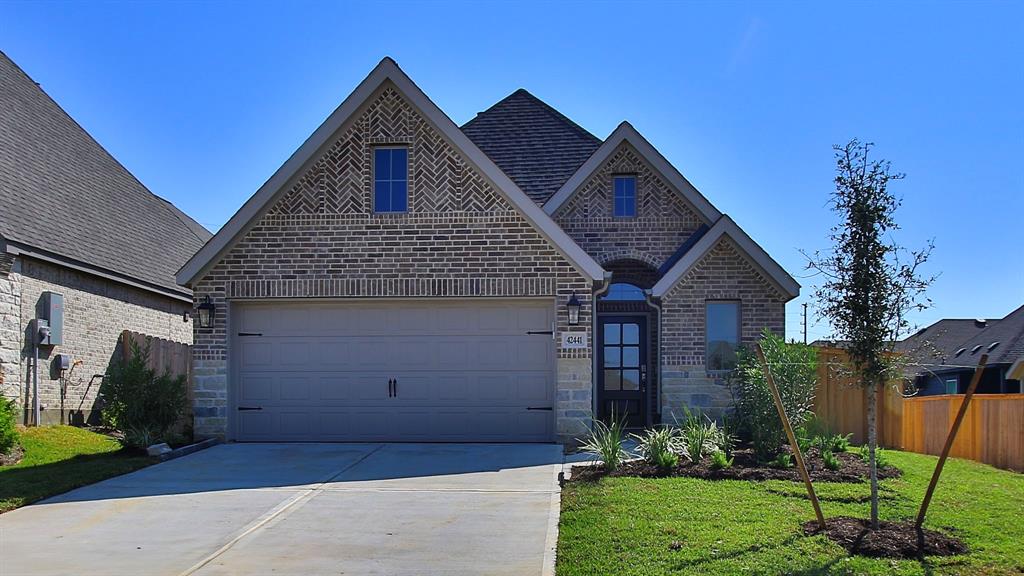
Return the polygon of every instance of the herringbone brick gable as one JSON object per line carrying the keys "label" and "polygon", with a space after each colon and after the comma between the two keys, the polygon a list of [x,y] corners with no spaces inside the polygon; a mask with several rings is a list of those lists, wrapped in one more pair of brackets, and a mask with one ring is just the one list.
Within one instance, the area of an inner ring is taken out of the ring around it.
{"label": "herringbone brick gable", "polygon": [[[630,259],[646,262],[657,268],[701,225],[700,218],[679,193],[671,188],[628,142],[624,142],[615,151],[554,215],[555,221],[585,250],[599,262],[610,262],[616,255],[631,254]],[[636,175],[637,181],[637,216],[632,218],[617,218],[612,215],[612,183],[614,175]]]}
{"label": "herringbone brick gable", "polygon": [[270,214],[348,214],[367,213],[373,210],[372,151],[375,145],[404,145],[409,147],[409,212],[421,214],[461,212],[478,213],[515,211],[510,203],[466,163],[465,159],[392,87],[382,90],[361,116],[354,120],[321,157],[302,175],[292,187],[270,210]]}

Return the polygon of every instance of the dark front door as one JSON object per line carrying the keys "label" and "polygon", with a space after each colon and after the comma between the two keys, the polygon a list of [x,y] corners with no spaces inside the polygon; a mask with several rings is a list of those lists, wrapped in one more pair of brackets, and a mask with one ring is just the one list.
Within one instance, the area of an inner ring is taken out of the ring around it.
{"label": "dark front door", "polygon": [[616,419],[625,419],[629,427],[642,427],[646,425],[645,399],[647,384],[647,318],[642,316],[600,316],[599,321],[599,335],[601,340],[598,352],[598,389],[599,416],[606,422]]}

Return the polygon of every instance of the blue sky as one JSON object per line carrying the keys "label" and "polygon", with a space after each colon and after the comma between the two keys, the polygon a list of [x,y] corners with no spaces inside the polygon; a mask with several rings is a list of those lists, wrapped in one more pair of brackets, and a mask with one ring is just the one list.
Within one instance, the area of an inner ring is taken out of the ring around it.
{"label": "blue sky", "polygon": [[[459,124],[523,86],[603,139],[623,119],[629,120],[721,210],[731,216],[804,285],[803,296],[787,305],[788,335],[800,334],[800,305],[811,293],[799,249],[825,248],[833,216],[826,205],[834,171],[831,145],[856,137],[877,143],[876,152],[908,176],[891,189],[903,199],[897,240],[913,248],[934,237],[937,246],[927,271],[942,274],[929,293],[936,306],[913,319],[923,325],[942,317],[1000,317],[1024,303],[1024,170],[1024,2],[923,3],[563,3],[555,4],[386,2],[373,5],[330,3],[70,3],[0,3],[0,47],[139,179],[214,231],[226,221],[385,55],[391,56]],[[811,316],[810,338],[825,336],[829,329]]]}

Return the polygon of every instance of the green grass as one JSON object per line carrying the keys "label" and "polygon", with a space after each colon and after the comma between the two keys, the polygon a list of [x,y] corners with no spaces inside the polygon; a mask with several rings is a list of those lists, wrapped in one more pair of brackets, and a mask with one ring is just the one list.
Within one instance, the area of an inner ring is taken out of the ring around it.
{"label": "green grass", "polygon": [[[954,533],[967,543],[971,552],[964,556],[897,561],[852,557],[822,536],[805,537],[800,524],[815,517],[802,484],[789,482],[708,481],[684,478],[648,479],[607,477],[595,483],[569,483],[563,492],[557,560],[557,575],[764,574],[1024,574],[1024,476],[965,460],[949,459],[929,510],[926,527]],[[912,519],[916,514],[936,461],[936,457],[886,450],[888,461],[903,470],[904,478],[882,481],[880,506],[883,519]],[[842,515],[868,517],[868,484],[815,483],[826,517]]]}
{"label": "green grass", "polygon": [[18,464],[0,467],[0,513],[5,512],[47,497],[144,467],[157,461],[152,458],[124,453],[117,441],[107,436],[68,426],[35,427],[21,430],[21,444],[25,450],[24,457]]}

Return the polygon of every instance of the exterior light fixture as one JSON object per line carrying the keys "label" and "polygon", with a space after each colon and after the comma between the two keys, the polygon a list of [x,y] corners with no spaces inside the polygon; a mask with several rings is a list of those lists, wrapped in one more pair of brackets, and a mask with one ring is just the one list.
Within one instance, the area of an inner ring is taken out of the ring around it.
{"label": "exterior light fixture", "polygon": [[581,307],[581,303],[575,292],[574,292],[566,304],[568,315],[568,323],[571,327],[579,324],[579,316]]}
{"label": "exterior light fixture", "polygon": [[202,328],[210,328],[212,327],[215,315],[215,307],[208,296],[205,296],[204,301],[197,306],[199,325]]}

